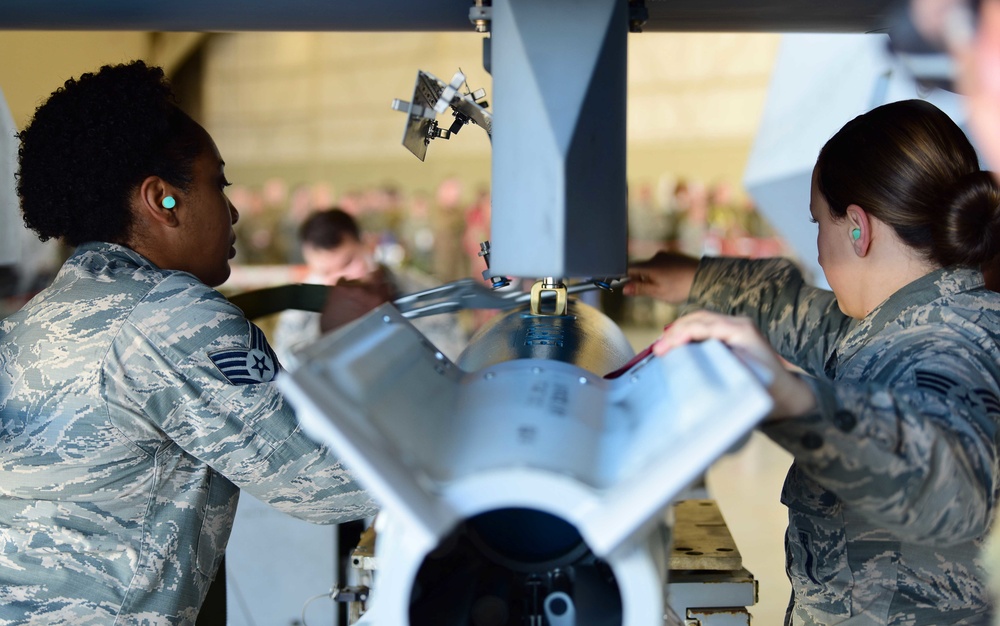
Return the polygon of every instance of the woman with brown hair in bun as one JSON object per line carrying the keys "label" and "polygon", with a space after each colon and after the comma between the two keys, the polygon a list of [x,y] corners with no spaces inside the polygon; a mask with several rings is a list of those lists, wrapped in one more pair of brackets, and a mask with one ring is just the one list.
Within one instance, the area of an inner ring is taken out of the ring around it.
{"label": "woman with brown hair in bun", "polygon": [[[760,429],[795,457],[781,495],[789,511],[785,559],[793,590],[786,625],[989,624],[992,607],[985,583],[979,548],[993,521],[998,492],[997,436],[1000,411],[1000,295],[985,288],[981,267],[1000,254],[1000,191],[961,129],[945,114],[925,101],[911,100],[883,105],[848,122],[821,150],[813,173],[810,213],[818,228],[819,259],[831,291],[808,286],[797,268],[787,259],[692,259],[662,254],[631,267],[627,292],[687,303],[694,312],[678,318],[653,346],[657,355],[688,342],[715,338],[770,372],[774,409]],[[800,368],[800,373],[788,370],[778,356]]]}

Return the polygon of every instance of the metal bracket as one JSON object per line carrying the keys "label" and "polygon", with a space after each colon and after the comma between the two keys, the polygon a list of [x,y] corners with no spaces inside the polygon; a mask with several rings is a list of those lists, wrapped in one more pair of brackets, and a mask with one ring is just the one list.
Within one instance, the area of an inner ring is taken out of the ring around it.
{"label": "metal bracket", "polygon": [[[470,122],[482,127],[491,138],[492,132],[492,115],[487,109],[485,89],[469,90],[464,73],[459,69],[448,84],[426,72],[418,71],[412,100],[392,99],[392,109],[408,114],[402,144],[421,160],[425,159],[427,147],[432,139],[440,138],[448,139]],[[447,129],[441,128],[435,119],[437,115],[445,113],[450,107],[453,111],[454,120]]]}

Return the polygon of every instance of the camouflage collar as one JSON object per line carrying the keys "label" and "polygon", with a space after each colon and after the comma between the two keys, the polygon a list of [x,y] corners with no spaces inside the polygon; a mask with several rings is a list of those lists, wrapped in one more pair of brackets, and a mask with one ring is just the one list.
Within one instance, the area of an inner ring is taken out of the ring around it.
{"label": "camouflage collar", "polygon": [[75,250],[69,259],[78,264],[90,263],[95,257],[107,260],[126,258],[133,264],[143,268],[158,269],[152,262],[140,254],[129,248],[121,245],[107,242],[93,242],[82,243]]}
{"label": "camouflage collar", "polygon": [[936,270],[919,278],[899,289],[864,318],[843,338],[833,357],[839,361],[850,358],[874,337],[894,323],[902,327],[909,327],[912,310],[929,304],[940,299],[983,287],[984,283],[982,274],[979,270],[962,267],[949,267]]}

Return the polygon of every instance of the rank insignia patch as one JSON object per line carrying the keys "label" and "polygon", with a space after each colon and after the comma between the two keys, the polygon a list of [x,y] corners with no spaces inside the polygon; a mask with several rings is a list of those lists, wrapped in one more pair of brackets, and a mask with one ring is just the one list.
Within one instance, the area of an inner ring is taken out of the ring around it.
{"label": "rank insignia patch", "polygon": [[276,355],[267,342],[262,331],[255,325],[250,322],[250,349],[228,349],[213,353],[208,356],[230,383],[238,385],[254,384],[273,381],[277,377],[278,365]]}

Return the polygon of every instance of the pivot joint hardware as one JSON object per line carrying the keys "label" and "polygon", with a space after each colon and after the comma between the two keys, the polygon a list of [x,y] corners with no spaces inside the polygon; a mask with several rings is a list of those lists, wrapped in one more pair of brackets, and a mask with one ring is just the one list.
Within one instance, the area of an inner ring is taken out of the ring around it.
{"label": "pivot joint hardware", "polygon": [[[551,277],[546,277],[533,284],[531,289],[530,308],[532,315],[549,315],[562,316],[567,314],[567,290],[565,285],[558,279]],[[549,300],[544,300],[547,295]]]}

